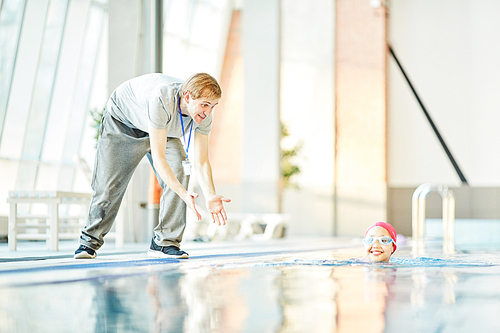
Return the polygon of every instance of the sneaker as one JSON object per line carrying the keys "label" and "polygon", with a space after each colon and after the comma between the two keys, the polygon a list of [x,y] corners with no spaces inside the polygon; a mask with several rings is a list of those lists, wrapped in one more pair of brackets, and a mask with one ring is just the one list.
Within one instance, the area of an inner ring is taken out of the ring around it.
{"label": "sneaker", "polygon": [[92,249],[84,245],[80,245],[78,249],[75,252],[74,258],[77,259],[94,259],[96,256],[96,252]]}
{"label": "sneaker", "polygon": [[188,259],[189,257],[188,253],[179,249],[178,247],[172,245],[170,246],[159,246],[155,243],[153,238],[151,244],[150,249],[147,254],[151,257],[157,258],[161,258],[184,259]]}

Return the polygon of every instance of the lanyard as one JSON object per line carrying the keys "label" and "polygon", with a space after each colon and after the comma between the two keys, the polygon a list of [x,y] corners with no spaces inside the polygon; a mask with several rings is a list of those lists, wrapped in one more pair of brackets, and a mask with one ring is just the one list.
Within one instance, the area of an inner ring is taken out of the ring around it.
{"label": "lanyard", "polygon": [[[181,100],[179,97],[178,107],[179,105],[179,112],[181,123],[182,130],[183,134],[184,145],[186,146],[185,135],[183,123],[183,120],[180,106],[181,102]],[[189,135],[188,141],[186,149],[186,159],[188,159],[188,153],[190,142],[193,123],[191,123]]]}

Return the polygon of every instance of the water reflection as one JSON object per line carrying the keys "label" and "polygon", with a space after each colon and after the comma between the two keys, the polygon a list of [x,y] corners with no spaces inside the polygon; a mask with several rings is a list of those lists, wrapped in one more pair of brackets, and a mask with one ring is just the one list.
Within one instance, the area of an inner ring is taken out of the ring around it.
{"label": "water reflection", "polygon": [[451,269],[443,269],[443,273],[445,280],[445,285],[444,289],[443,302],[446,304],[452,304],[456,303],[455,285],[457,284],[458,280],[458,278],[455,272]]}
{"label": "water reflection", "polygon": [[[335,332],[337,313],[335,300],[339,287],[337,282],[331,276],[332,269],[327,267],[292,267],[260,267],[237,269],[200,269],[179,274],[179,280],[174,284],[171,276],[151,276],[148,281],[148,292],[155,308],[154,328],[149,332],[306,332]],[[175,321],[164,315],[175,310],[179,314]],[[175,301],[165,302],[168,297],[179,301],[177,306]]]}
{"label": "water reflection", "polygon": [[280,268],[281,275],[277,278],[276,285],[279,291],[277,302],[281,305],[283,316],[282,323],[278,332],[336,332],[337,326],[337,310],[336,297],[340,287],[339,283],[332,277],[332,269],[327,267],[302,267],[293,266]]}
{"label": "water reflection", "polygon": [[[500,266],[490,267],[426,267],[366,265],[352,261],[352,265],[336,266],[322,254],[306,260],[291,258],[274,258],[265,262],[259,259],[252,263],[209,265],[159,265],[152,267],[136,267],[133,275],[121,274],[126,268],[118,267],[121,277],[114,277],[110,273],[114,268],[81,271],[81,281],[31,285],[24,284],[13,287],[0,287],[0,332],[228,332],[420,332],[448,331],[473,330],[478,324],[500,331],[500,324],[493,313],[500,313]],[[59,276],[68,273],[64,270],[55,270],[53,274]]]}
{"label": "water reflection", "polygon": [[180,292],[187,305],[186,318],[183,324],[183,329],[187,332],[209,332],[213,331],[228,332],[241,331],[248,314],[248,300],[244,299],[243,288],[244,281],[249,278],[250,272],[243,270],[229,270],[197,269],[196,272],[190,272],[184,275],[182,280]]}
{"label": "water reflection", "polygon": [[384,332],[385,320],[384,316],[388,299],[394,298],[394,293],[391,287],[396,281],[396,269],[392,269],[372,267],[339,267],[332,271],[332,276],[339,285],[339,289],[336,299],[336,303],[338,310],[338,328],[336,332]]}
{"label": "water reflection", "polygon": [[109,281],[105,281],[93,283],[92,287],[94,287],[94,297],[89,315],[91,317],[93,313],[95,317],[95,325],[94,332],[108,332],[131,331],[137,328],[141,324],[134,320],[135,315],[133,311],[132,303],[127,301],[133,297],[131,297],[126,287],[121,285],[115,285]]}
{"label": "water reflection", "polygon": [[152,318],[149,323],[149,332],[162,332],[168,330],[176,332],[182,332],[184,323],[186,319],[186,312],[188,305],[186,301],[182,296],[181,282],[184,278],[184,274],[180,273],[160,275],[153,275],[147,278],[146,290],[149,302],[148,304],[151,309]]}

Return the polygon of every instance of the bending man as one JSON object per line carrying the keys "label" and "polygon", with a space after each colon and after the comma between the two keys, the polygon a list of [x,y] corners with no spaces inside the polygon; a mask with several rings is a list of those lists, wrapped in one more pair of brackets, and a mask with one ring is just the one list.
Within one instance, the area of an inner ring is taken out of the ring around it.
{"label": "bending man", "polygon": [[[212,122],[212,112],[222,95],[221,87],[213,77],[205,73],[199,73],[192,76],[184,82],[163,74],[156,73],[143,75],[125,82],[114,91],[107,103],[101,123],[92,182],[93,193],[86,225],[82,231],[79,248],[75,252],[75,259],[96,258],[96,252],[104,243],[104,237],[111,229],[128,184],[137,166],[144,156],[148,157],[163,191],[160,203],[159,222],[155,229],[148,254],[154,257],[189,258],[189,254],[179,249],[186,223],[186,207],[190,208],[200,221],[201,216],[197,211],[194,200],[199,194],[187,190],[190,172],[196,170],[200,186],[206,199],[206,206],[213,223],[224,224],[228,220],[222,203],[231,201],[216,193],[208,153],[208,138]],[[192,140],[194,145],[194,158],[191,162],[187,153]],[[186,148],[181,142],[183,137]]]}

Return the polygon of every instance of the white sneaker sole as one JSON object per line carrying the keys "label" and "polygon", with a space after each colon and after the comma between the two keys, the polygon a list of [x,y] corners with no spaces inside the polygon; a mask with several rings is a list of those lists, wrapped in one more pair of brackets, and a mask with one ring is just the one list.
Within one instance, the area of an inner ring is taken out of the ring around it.
{"label": "white sneaker sole", "polygon": [[155,251],[150,249],[148,252],[148,256],[155,258],[161,258],[180,259],[188,259],[189,257],[189,255],[188,254],[178,255],[169,255],[164,253],[160,251]]}
{"label": "white sneaker sole", "polygon": [[90,254],[84,251],[83,251],[79,253],[74,255],[74,259],[94,259],[96,257],[96,253],[93,254],[95,255],[90,255]]}

